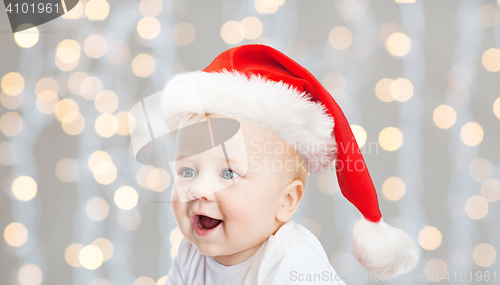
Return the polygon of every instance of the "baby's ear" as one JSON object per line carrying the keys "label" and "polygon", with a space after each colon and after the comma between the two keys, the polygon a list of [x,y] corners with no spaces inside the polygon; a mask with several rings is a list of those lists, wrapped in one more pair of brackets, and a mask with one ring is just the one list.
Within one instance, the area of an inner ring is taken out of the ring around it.
{"label": "baby's ear", "polygon": [[282,205],[281,205],[276,214],[276,219],[281,222],[286,222],[290,220],[297,209],[303,196],[304,187],[303,182],[297,179],[292,181],[281,190]]}

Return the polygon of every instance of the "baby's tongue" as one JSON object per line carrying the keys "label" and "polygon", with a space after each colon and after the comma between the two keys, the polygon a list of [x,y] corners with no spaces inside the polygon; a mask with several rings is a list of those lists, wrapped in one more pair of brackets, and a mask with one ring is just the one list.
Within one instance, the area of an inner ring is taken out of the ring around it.
{"label": "baby's tongue", "polygon": [[222,222],[222,221],[217,219],[213,219],[209,217],[205,216],[200,216],[200,223],[203,227],[207,229],[211,229],[218,225],[218,224]]}

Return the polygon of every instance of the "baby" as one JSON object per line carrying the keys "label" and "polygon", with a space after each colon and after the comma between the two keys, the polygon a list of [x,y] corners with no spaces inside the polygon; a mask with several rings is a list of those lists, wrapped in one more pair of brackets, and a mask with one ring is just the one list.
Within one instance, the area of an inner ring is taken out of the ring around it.
{"label": "baby", "polygon": [[171,201],[175,219],[184,237],[180,244],[165,284],[333,284],[344,284],[331,265],[318,239],[305,228],[291,220],[303,196],[307,175],[328,168],[335,168],[341,192],[361,213],[364,218],[356,229],[353,239],[354,254],[360,263],[371,272],[385,277],[405,273],[415,267],[419,257],[419,250],[408,234],[383,222],[376,191],[347,119],[334,99],[310,72],[282,53],[266,45],[250,44],[236,47],[223,52],[205,70],[177,75],[169,81],[161,95],[161,112],[168,129],[175,134],[175,151],[168,154],[174,179]]}
{"label": "baby", "polygon": [[[180,158],[175,160],[173,173],[175,180],[171,200],[175,219],[184,237],[182,240],[165,284],[305,284],[312,281],[306,277],[316,275],[315,284],[343,284],[330,264],[326,254],[317,238],[306,228],[292,220],[302,198],[307,176],[307,171],[299,154],[287,143],[273,133],[251,122],[234,119],[241,125],[241,131],[223,144],[198,154],[187,156],[205,139],[198,136],[198,140],[193,141],[189,128],[184,126],[208,121],[209,125],[213,125],[216,118],[227,118],[218,122],[220,129],[231,118],[217,114],[196,114],[190,113],[179,129],[176,152]],[[224,156],[223,147],[229,159]]]}

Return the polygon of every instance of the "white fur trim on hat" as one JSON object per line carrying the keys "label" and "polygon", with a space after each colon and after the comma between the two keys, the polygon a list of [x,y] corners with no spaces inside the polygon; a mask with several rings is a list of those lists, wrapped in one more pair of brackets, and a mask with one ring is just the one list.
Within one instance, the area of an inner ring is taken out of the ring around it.
{"label": "white fur trim on hat", "polygon": [[391,277],[399,274],[403,274],[414,268],[418,261],[420,255],[420,251],[410,236],[402,230],[384,223],[382,219],[376,223],[363,219],[360,226],[355,231],[353,242],[353,249],[356,257],[360,263],[368,270],[376,274],[380,274],[384,277]]}
{"label": "white fur trim on hat", "polygon": [[166,122],[178,120],[183,115],[191,112],[198,113],[216,113],[252,122],[274,133],[296,149],[302,158],[309,173],[315,172],[330,166],[335,159],[337,150],[333,130],[334,124],[333,117],[327,114],[322,104],[318,102],[311,102],[306,92],[301,92],[285,83],[268,80],[258,75],[247,76],[237,71],[230,71],[225,70],[221,73],[197,71],[177,75],[170,80],[163,91],[161,102],[161,108]]}

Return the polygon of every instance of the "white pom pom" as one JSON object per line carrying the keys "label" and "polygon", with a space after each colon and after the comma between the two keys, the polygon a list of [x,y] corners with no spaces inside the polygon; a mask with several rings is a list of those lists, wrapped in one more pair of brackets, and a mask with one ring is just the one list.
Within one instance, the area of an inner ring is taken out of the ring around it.
{"label": "white pom pom", "polygon": [[360,226],[355,231],[353,242],[353,246],[354,252],[358,260],[365,268],[373,273],[385,276],[393,276],[406,273],[415,267],[418,261],[420,255],[420,251],[410,236],[400,229],[388,225],[381,220],[377,223],[363,219]]}

